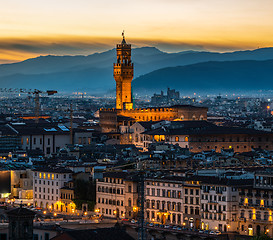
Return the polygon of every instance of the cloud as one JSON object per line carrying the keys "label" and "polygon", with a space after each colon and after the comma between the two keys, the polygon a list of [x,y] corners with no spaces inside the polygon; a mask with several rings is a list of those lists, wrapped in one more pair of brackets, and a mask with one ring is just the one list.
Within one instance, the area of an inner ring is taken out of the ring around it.
{"label": "cloud", "polygon": [[[92,37],[84,36],[65,36],[43,37],[36,37],[20,38],[4,38],[0,39],[0,55],[1,53],[0,63],[6,63],[20,61],[25,59],[42,55],[87,55],[92,53],[105,51],[114,48],[116,44],[120,42],[121,38]],[[188,42],[175,40],[148,39],[129,38],[127,41],[131,43],[133,47],[149,46],[158,48],[163,51],[170,52],[176,52],[189,50],[208,51],[222,51],[220,52],[244,49],[247,47],[251,49],[251,45],[245,46],[238,44],[221,43],[201,42]]]}

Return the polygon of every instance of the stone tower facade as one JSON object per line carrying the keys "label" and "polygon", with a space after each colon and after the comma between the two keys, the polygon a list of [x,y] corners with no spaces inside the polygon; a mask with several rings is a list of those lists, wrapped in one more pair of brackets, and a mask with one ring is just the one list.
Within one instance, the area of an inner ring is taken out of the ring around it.
{"label": "stone tower facade", "polygon": [[114,78],[116,82],[116,109],[125,110],[129,110],[133,108],[132,95],[131,87],[131,83],[133,79],[134,70],[133,68],[133,64],[131,60],[131,45],[126,43],[125,38],[123,32],[123,39],[121,43],[122,44],[117,44],[116,49],[117,57],[117,61],[114,65]]}

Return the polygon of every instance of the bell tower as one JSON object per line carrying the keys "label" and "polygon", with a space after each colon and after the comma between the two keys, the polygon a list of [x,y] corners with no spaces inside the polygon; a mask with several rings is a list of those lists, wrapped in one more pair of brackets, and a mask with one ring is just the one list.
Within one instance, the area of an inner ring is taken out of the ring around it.
{"label": "bell tower", "polygon": [[123,39],[121,43],[122,44],[117,44],[116,49],[117,57],[117,61],[114,65],[114,78],[116,82],[116,109],[127,110],[129,110],[133,108],[132,96],[131,87],[131,83],[133,79],[133,64],[131,61],[131,44],[127,44],[125,40],[124,32],[122,33]]}

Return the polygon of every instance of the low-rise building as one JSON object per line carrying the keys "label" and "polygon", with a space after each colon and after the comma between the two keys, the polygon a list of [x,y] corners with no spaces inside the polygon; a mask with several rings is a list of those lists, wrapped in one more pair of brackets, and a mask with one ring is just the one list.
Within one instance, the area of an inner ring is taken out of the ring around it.
{"label": "low-rise building", "polygon": [[225,232],[229,231],[234,232],[238,231],[238,224],[239,196],[238,187],[244,185],[250,185],[252,180],[246,179],[231,179],[215,177],[206,177],[199,177],[201,181],[201,228],[205,230],[211,230]]}
{"label": "low-rise building", "polygon": [[196,228],[196,229],[200,228],[200,181],[195,179],[186,179],[183,183],[183,191],[184,195],[183,208],[184,211],[183,216],[184,217],[183,221],[183,225],[189,228]]}
{"label": "low-rise building", "polygon": [[60,200],[61,194],[61,188],[63,188],[67,182],[72,181],[72,171],[67,169],[59,168],[54,169],[48,168],[49,169],[43,168],[38,170],[34,170],[33,179],[33,201],[35,207],[40,207],[44,209],[54,210],[61,211],[61,204]]}
{"label": "low-rise building", "polygon": [[252,236],[255,235],[266,234],[272,238],[273,236],[273,221],[272,217],[273,205],[273,175],[271,170],[264,172],[260,172],[255,175],[254,182],[253,186],[242,186],[239,191],[240,198],[239,205],[239,233],[243,235],[248,235]]}
{"label": "low-rise building", "polygon": [[138,209],[137,205],[138,195],[138,184],[134,177],[125,172],[111,172],[107,173],[104,173],[102,179],[97,179],[96,184],[96,212],[101,214],[107,217],[116,218],[130,218],[128,219],[136,218]]}
{"label": "low-rise building", "polygon": [[181,177],[171,177],[169,178],[163,178],[147,179],[145,182],[146,191],[145,198],[145,217],[147,221],[154,222],[158,222],[164,224],[168,224],[181,225],[183,221],[183,211],[182,182]]}

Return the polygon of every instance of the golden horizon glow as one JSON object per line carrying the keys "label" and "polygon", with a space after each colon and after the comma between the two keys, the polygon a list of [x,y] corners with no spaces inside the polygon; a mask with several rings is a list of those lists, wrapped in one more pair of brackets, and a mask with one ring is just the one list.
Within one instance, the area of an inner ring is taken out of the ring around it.
{"label": "golden horizon glow", "polygon": [[95,1],[85,0],[56,0],[41,1],[27,0],[23,1],[15,0],[3,3],[0,10],[1,21],[0,26],[0,63],[19,61],[36,56],[52,54],[63,55],[89,54],[114,48],[115,44],[121,40],[121,30],[125,30],[126,39],[135,47],[146,46],[154,46],[164,51],[171,52],[176,52],[184,50],[196,50],[227,51],[246,49],[253,49],[273,46],[273,2],[269,0],[231,0],[227,1],[211,0],[149,0],[129,1],[121,0],[117,2],[108,0]]}

